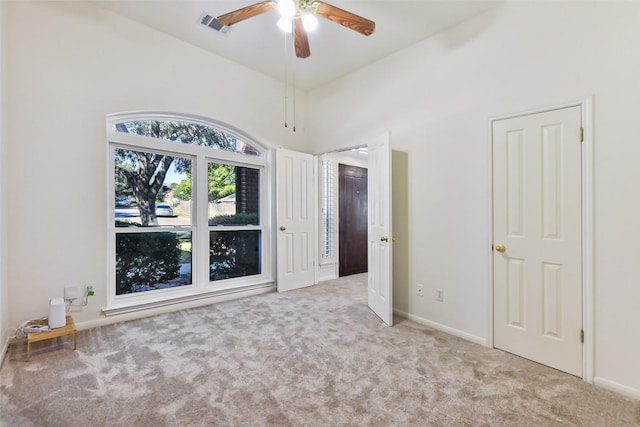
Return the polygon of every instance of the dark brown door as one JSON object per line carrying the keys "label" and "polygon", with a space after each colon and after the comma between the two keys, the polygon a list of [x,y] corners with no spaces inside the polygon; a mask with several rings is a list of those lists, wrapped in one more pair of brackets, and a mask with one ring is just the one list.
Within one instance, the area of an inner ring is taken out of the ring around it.
{"label": "dark brown door", "polygon": [[367,212],[367,169],[354,166],[339,164],[339,276],[344,276],[359,273],[367,272],[368,263],[367,258],[367,223],[368,219]]}

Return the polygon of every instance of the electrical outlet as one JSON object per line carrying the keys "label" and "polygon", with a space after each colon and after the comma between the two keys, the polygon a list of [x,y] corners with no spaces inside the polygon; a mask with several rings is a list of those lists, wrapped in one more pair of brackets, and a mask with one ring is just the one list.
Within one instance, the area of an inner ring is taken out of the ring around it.
{"label": "electrical outlet", "polygon": [[78,298],[78,287],[76,286],[68,286],[64,288],[64,300],[68,301],[72,301]]}
{"label": "electrical outlet", "polygon": [[422,297],[423,295],[424,297],[424,286],[421,284],[417,284],[417,295]]}
{"label": "electrical outlet", "polygon": [[94,290],[94,286],[92,285],[87,285],[86,288],[86,295],[89,296],[94,296],[95,294]]}
{"label": "electrical outlet", "polygon": [[440,289],[437,289],[436,292],[436,300],[440,302],[443,302],[444,300],[444,291]]}

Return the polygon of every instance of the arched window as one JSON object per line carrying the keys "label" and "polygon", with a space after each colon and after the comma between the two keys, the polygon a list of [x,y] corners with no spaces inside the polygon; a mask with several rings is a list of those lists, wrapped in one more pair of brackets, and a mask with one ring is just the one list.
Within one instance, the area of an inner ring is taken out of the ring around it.
{"label": "arched window", "polygon": [[117,114],[107,116],[107,130],[110,162],[109,199],[111,218],[111,255],[109,308],[127,307],[151,300],[162,301],[237,287],[250,286],[271,281],[268,258],[267,211],[266,207],[268,150],[242,132],[220,123],[200,117],[152,112]]}

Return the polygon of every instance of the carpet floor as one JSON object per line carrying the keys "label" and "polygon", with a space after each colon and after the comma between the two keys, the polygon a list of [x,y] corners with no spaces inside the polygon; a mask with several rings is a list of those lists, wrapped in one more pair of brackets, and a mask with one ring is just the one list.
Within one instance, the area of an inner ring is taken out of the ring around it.
{"label": "carpet floor", "polygon": [[366,275],[356,275],[285,293],[272,293],[78,332],[78,351],[25,363],[25,344],[12,345],[0,373],[0,426],[434,426],[640,426],[640,403],[589,384],[579,379],[501,351],[484,347],[400,318],[394,327],[387,327],[368,309],[366,301]]}

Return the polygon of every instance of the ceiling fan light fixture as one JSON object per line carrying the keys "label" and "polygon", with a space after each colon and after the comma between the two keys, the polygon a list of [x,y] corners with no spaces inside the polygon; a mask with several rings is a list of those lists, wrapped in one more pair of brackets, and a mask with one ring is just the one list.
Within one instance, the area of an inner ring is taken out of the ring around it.
{"label": "ceiling fan light fixture", "polygon": [[278,0],[277,7],[278,11],[282,18],[290,20],[295,16],[296,12],[296,5],[294,0]]}
{"label": "ceiling fan light fixture", "polygon": [[375,30],[375,22],[320,0],[264,0],[218,16],[215,23],[223,27],[229,27],[248,19],[270,12],[276,8],[283,19],[278,26],[285,31],[291,30],[293,35],[292,40],[296,57],[304,59],[309,57],[311,53],[309,45],[308,34],[315,26],[318,17],[323,18],[366,36],[373,34]]}
{"label": "ceiling fan light fixture", "polygon": [[282,17],[277,21],[277,26],[283,31],[287,33],[291,33],[292,31],[292,21],[293,20]]}
{"label": "ceiling fan light fixture", "polygon": [[311,32],[315,30],[317,28],[318,24],[318,20],[316,16],[311,12],[305,9],[301,11],[300,16],[301,19],[304,27],[306,31]]}

